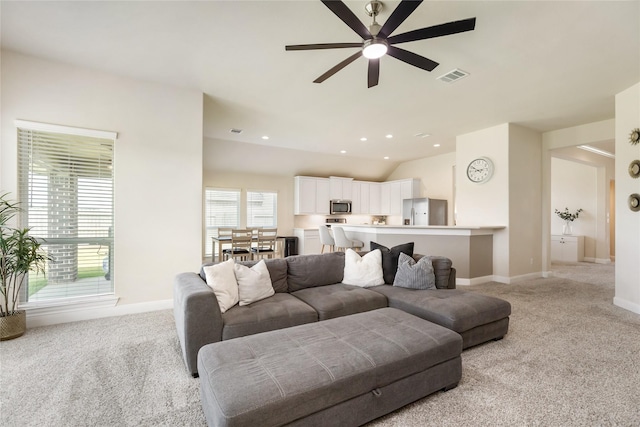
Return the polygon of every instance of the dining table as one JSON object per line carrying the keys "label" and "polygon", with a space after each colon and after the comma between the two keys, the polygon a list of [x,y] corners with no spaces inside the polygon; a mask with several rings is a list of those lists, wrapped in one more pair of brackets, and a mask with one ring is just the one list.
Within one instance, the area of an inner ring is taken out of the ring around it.
{"label": "dining table", "polygon": [[[211,236],[214,248],[217,246],[218,262],[222,261],[221,257],[223,253],[224,246],[227,245],[231,248],[231,236]],[[279,258],[283,256],[284,236],[276,236],[276,250],[274,256]],[[216,256],[216,251],[214,250],[212,252],[211,262],[215,262]],[[257,235],[253,235],[252,242],[258,243],[258,239]]]}

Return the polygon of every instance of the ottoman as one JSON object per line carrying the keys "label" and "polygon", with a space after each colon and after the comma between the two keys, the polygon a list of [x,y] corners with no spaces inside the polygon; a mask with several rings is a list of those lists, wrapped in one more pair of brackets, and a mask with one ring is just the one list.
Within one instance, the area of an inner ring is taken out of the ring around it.
{"label": "ottoman", "polygon": [[329,425],[354,426],[363,424],[434,392],[455,387],[461,378],[462,337],[453,331],[393,308],[383,308],[362,313],[210,344],[201,348],[198,355],[202,405],[209,426],[265,426],[288,425],[323,426]]}

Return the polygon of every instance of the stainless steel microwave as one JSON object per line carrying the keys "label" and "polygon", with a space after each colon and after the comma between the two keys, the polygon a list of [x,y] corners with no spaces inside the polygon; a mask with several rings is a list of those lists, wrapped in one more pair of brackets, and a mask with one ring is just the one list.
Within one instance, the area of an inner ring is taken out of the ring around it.
{"label": "stainless steel microwave", "polygon": [[330,201],[330,214],[333,215],[352,214],[352,204],[351,200],[343,200],[335,199]]}

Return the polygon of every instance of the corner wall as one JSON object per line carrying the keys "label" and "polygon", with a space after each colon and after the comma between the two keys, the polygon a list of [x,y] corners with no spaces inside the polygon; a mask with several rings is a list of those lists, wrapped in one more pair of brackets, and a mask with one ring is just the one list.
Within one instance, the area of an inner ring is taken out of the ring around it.
{"label": "corner wall", "polygon": [[640,212],[632,212],[628,206],[628,195],[635,193],[640,194],[640,178],[632,178],[628,173],[628,167],[631,161],[640,159],[640,144],[633,145],[629,144],[629,135],[632,129],[640,128],[640,82],[632,87],[616,95],[615,143],[616,147],[616,165],[615,170],[616,184],[615,188],[616,200],[616,252],[615,275],[615,291],[614,304],[631,311],[640,314],[640,265],[638,261],[640,257]]}
{"label": "corner wall", "polygon": [[16,119],[118,132],[115,147],[115,243],[114,278],[116,296],[120,297],[118,306],[136,304],[151,309],[171,306],[173,277],[182,271],[197,271],[201,261],[202,207],[202,96],[200,92],[126,78],[75,66],[45,60],[2,50],[1,145],[1,188],[15,194],[17,190]]}

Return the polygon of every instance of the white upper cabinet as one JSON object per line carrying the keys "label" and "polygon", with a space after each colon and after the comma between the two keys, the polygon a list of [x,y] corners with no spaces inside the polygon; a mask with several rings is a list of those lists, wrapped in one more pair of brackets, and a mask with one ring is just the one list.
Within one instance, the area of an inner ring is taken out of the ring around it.
{"label": "white upper cabinet", "polygon": [[362,181],[355,181],[351,178],[336,177],[324,178],[297,176],[295,180],[294,197],[294,214],[299,215],[329,214],[329,201],[335,199],[352,200],[352,214],[371,215],[401,215],[403,199],[420,197],[420,179],[407,179],[384,182],[383,183]]}
{"label": "white upper cabinet", "polygon": [[330,188],[330,200],[352,200],[352,192],[353,178],[331,177],[329,178]]}
{"label": "white upper cabinet", "polygon": [[298,215],[303,214],[329,214],[329,180],[325,178],[308,177],[302,176],[294,177],[294,214]]}
{"label": "white upper cabinet", "polygon": [[420,179],[404,179],[400,180],[388,181],[380,184],[380,214],[385,215],[402,215],[402,210],[403,200],[406,199],[419,197],[420,193]]}

